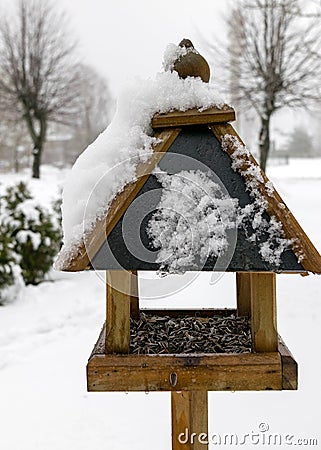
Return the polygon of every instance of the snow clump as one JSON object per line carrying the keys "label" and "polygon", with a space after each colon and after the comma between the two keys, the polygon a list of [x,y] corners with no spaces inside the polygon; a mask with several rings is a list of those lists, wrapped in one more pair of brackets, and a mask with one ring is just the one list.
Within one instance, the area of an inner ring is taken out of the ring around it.
{"label": "snow clump", "polygon": [[155,173],[163,188],[160,202],[157,211],[150,220],[148,226],[148,233],[155,248],[159,249],[156,262],[160,263],[159,273],[183,273],[187,270],[199,270],[199,264],[204,265],[209,256],[218,257],[226,251],[228,247],[227,230],[236,228],[236,210],[238,203],[238,199],[232,199],[221,191],[221,187],[206,174],[199,170],[190,170],[171,175],[163,172]]}
{"label": "snow clump", "polygon": [[183,56],[189,53],[193,53],[198,54],[194,47],[190,47],[186,48],[185,46],[181,47],[172,43],[167,45],[167,47],[164,54],[163,61],[163,67],[165,71],[171,71],[173,68],[176,61]]}
{"label": "snow clump", "polygon": [[233,161],[232,166],[233,170],[239,172],[242,176],[245,182],[247,190],[254,201],[243,208],[239,208],[238,215],[238,225],[243,227],[248,230],[248,223],[253,227],[253,234],[246,236],[249,241],[254,242],[265,235],[266,237],[264,242],[259,244],[259,252],[264,260],[278,268],[281,263],[281,257],[284,251],[289,248],[293,241],[285,237],[282,225],[273,215],[269,221],[264,217],[268,206],[268,202],[261,192],[260,185],[264,185],[265,189],[270,197],[274,195],[274,188],[271,182],[265,182],[263,175],[259,166],[253,162],[249,151],[235,136],[227,134],[223,137],[222,144],[223,151],[232,151],[231,157]]}

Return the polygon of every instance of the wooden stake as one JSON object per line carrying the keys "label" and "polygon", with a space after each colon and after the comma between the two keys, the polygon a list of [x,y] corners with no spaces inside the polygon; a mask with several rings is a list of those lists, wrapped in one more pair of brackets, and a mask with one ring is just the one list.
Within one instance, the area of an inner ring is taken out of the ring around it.
{"label": "wooden stake", "polygon": [[177,392],[173,391],[171,395],[172,427],[172,450],[208,450],[208,395],[207,391],[183,391]]}
{"label": "wooden stake", "polygon": [[252,342],[253,350],[256,352],[274,352],[278,351],[278,339],[276,319],[276,273],[255,273],[251,272],[251,324]]}
{"label": "wooden stake", "polygon": [[236,272],[237,298],[237,310],[238,316],[244,316],[251,317],[251,276],[249,272]]}
{"label": "wooden stake", "polygon": [[106,282],[107,286],[106,299],[106,346],[106,353],[117,353],[128,354],[130,345],[130,323],[131,289],[132,277],[130,272],[123,270],[108,270],[106,273]]}

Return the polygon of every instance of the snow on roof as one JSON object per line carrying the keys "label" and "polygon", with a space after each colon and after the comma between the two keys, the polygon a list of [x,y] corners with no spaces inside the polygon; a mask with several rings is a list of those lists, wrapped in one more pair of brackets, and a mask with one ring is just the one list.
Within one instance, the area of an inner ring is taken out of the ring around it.
{"label": "snow on roof", "polygon": [[204,266],[209,256],[218,257],[226,251],[230,244],[227,235],[227,230],[236,229],[236,218],[238,203],[238,199],[231,198],[228,193],[223,191],[222,187],[210,177],[210,173],[206,174],[200,170],[183,171],[173,174],[169,174],[155,169],[154,173],[163,186],[162,195],[156,211],[148,223],[148,233],[154,247],[159,250],[156,262],[160,264],[159,273],[183,273],[187,270],[198,270],[199,262]]}
{"label": "snow on roof", "polygon": [[[118,101],[116,114],[112,122],[107,128],[77,159],[64,186],[62,207],[63,219],[64,245],[62,251],[64,260],[58,259],[56,265],[57,270],[62,268],[67,259],[71,259],[83,241],[84,237],[91,231],[98,220],[104,217],[110,204],[117,194],[122,191],[125,186],[136,178],[136,168],[139,163],[146,160],[146,155],[152,154],[152,148],[157,140],[152,136],[151,119],[157,113],[164,113],[176,110],[185,111],[192,108],[204,109],[225,104],[212,85],[204,82],[199,78],[179,79],[177,72],[165,71],[148,80],[136,79],[123,92]],[[170,54],[174,52],[172,45]]]}

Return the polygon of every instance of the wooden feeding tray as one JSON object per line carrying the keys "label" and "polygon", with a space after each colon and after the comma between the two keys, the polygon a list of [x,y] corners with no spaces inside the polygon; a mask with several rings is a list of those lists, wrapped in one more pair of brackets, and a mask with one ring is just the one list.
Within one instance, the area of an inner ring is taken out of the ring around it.
{"label": "wooden feeding tray", "polygon": [[[139,312],[132,307],[132,320],[126,320],[133,298],[114,290],[110,287],[107,291],[107,308],[110,312],[87,364],[88,391],[203,391],[270,390],[297,389],[297,364],[274,328],[273,307],[273,296],[266,296],[265,307],[262,288],[259,296],[260,302],[255,307],[255,291],[252,296],[252,310],[258,309],[258,313],[251,317],[251,312],[244,300],[249,303],[248,297],[243,297],[244,280],[240,281],[242,275],[238,273],[238,309],[163,310],[143,310]],[[274,284],[275,274],[256,274],[256,278],[264,278],[266,284],[272,281],[272,294]],[[122,327],[117,327],[112,317],[117,307],[117,322],[122,323]],[[273,334],[276,338],[276,347],[274,348]],[[248,312],[241,317],[242,309]],[[264,338],[260,335],[264,326]],[[269,351],[261,351],[266,346]],[[258,351],[252,351],[256,346]],[[250,274],[241,274],[246,277]],[[106,336],[106,327],[109,331]],[[151,346],[145,344],[149,341]]]}
{"label": "wooden feeding tray", "polygon": [[[98,340],[89,359],[87,366],[87,391],[183,391],[198,391],[275,390],[297,390],[297,364],[292,355],[279,336],[279,343],[278,352],[258,353],[213,353],[143,354],[106,354],[105,345],[106,325],[104,324]],[[216,314],[215,311],[208,312]]]}

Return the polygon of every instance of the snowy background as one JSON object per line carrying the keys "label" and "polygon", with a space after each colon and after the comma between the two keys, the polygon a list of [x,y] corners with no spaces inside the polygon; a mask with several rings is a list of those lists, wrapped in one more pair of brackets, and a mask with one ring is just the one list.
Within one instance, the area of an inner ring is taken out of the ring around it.
{"label": "snowy background", "polygon": [[[68,274],[52,272],[50,281],[24,289],[21,299],[0,309],[0,450],[96,450],[104,448],[110,450],[144,450],[150,449],[161,450],[170,448],[170,393],[86,393],[86,363],[100,330],[105,314],[105,289],[102,277],[92,272]],[[260,422],[268,424],[271,433],[292,434],[297,438],[318,438],[318,446],[304,448],[321,448],[321,394],[319,381],[321,369],[320,339],[321,335],[321,285],[319,276],[279,275],[278,280],[278,322],[279,332],[299,363],[299,390],[286,392],[241,392],[233,393],[215,392],[209,394],[209,433],[257,433]],[[321,160],[296,160],[287,165],[269,167],[268,175],[281,195],[317,248],[321,250],[320,224],[321,220]],[[235,281],[232,274],[223,276],[213,285],[210,274],[201,274],[188,287],[165,299],[143,301],[143,307],[188,307],[233,306],[235,302]],[[45,203],[54,198],[68,171],[44,167],[42,180],[31,180],[31,186],[40,202]],[[142,274],[141,293],[143,297],[153,297],[152,287],[146,274]],[[24,177],[24,175],[1,175],[1,180],[5,185]],[[169,278],[151,284],[158,290],[158,283],[172,283]]]}

